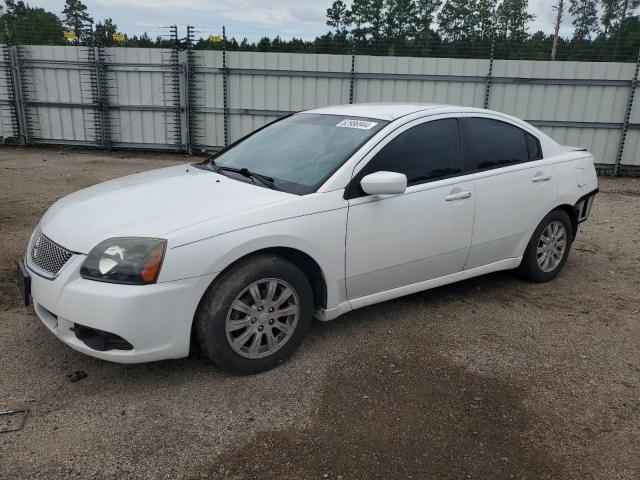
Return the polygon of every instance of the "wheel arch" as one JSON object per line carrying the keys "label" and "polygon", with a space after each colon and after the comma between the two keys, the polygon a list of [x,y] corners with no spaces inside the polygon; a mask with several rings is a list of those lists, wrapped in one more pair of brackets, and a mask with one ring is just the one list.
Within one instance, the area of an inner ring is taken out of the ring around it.
{"label": "wheel arch", "polygon": [[308,254],[298,249],[290,247],[267,247],[251,253],[237,260],[236,262],[255,255],[262,254],[271,254],[280,256],[294,263],[306,276],[311,284],[314,298],[314,307],[317,309],[327,307],[327,290],[326,279],[320,266],[316,260]]}
{"label": "wheel arch", "polygon": [[219,272],[204,291],[199,300],[192,321],[190,332],[190,337],[191,351],[193,351],[194,345],[194,328],[196,324],[195,319],[201,307],[202,303],[210,289],[222,275],[239,263],[257,255],[266,254],[277,255],[290,261],[296,265],[305,275],[310,281],[313,293],[314,309],[321,309],[326,308],[327,302],[327,285],[324,273],[316,260],[307,253],[296,248],[280,246],[271,246],[257,249],[234,259]]}
{"label": "wheel arch", "polygon": [[578,215],[575,206],[564,203],[559,205],[554,208],[549,212],[556,210],[561,210],[565,212],[569,217],[571,221],[572,229],[572,241],[576,237],[578,225]]}
{"label": "wheel arch", "polygon": [[577,233],[578,221],[578,215],[575,206],[569,203],[568,204],[565,198],[564,201],[547,206],[541,217],[537,219],[537,220],[521,245],[519,250],[522,256],[523,255],[537,228],[545,217],[552,212],[558,210],[564,211],[569,216],[572,227],[572,242],[575,238]]}
{"label": "wheel arch", "polygon": [[[309,254],[297,248],[286,246],[265,246],[240,255],[235,258],[220,270],[212,281],[207,290],[222,276],[228,271],[240,262],[245,261],[250,258],[263,254],[270,254],[279,256],[288,260],[298,267],[305,275],[309,279],[313,292],[315,308],[326,308],[327,302],[327,282],[323,271],[318,262]],[[206,294],[206,290],[202,296],[200,303]]]}

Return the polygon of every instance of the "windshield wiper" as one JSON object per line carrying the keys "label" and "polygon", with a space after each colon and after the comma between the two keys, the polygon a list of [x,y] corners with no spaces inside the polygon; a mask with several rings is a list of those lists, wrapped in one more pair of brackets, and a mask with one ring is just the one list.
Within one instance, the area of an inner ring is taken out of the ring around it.
{"label": "windshield wiper", "polygon": [[237,168],[218,165],[216,164],[214,158],[210,162],[211,165],[218,173],[226,171],[237,173],[248,178],[256,179],[261,183],[271,189],[280,190],[275,186],[273,177],[266,176],[255,172],[253,172],[246,168]]}

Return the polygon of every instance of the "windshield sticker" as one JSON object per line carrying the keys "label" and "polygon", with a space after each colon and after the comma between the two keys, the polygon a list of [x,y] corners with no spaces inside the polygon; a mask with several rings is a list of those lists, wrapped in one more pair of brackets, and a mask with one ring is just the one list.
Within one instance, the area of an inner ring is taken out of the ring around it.
{"label": "windshield sticker", "polygon": [[345,119],[340,122],[336,125],[337,127],[350,128],[354,128],[359,129],[368,130],[372,128],[377,125],[377,123],[368,121],[361,120]]}

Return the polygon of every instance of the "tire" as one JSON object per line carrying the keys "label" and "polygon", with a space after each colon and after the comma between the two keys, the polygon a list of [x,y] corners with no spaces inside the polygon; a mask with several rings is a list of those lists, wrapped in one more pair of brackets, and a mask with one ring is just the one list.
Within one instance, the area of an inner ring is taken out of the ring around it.
{"label": "tire", "polygon": [[[530,282],[541,283],[551,280],[561,271],[568,257],[573,237],[572,223],[567,213],[562,210],[554,210],[546,215],[535,230],[528,244],[518,271],[519,275]],[[564,240],[564,247],[561,254],[559,248]],[[540,254],[537,248],[547,249]],[[552,239],[546,242],[543,238],[543,232],[546,239]]]}
{"label": "tire", "polygon": [[194,333],[195,340],[203,354],[219,368],[236,373],[247,374],[256,373],[273,368],[291,355],[301,342],[312,320],[313,308],[313,293],[308,279],[295,264],[277,255],[260,254],[241,261],[234,265],[210,286],[204,295],[195,318]]}

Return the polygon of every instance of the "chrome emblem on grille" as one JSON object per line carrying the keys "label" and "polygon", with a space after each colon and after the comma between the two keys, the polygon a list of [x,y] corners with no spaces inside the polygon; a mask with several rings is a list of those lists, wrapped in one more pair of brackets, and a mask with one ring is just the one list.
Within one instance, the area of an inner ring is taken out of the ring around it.
{"label": "chrome emblem on grille", "polygon": [[32,247],[32,251],[31,254],[32,260],[36,260],[38,256],[40,246],[42,242],[42,235],[38,234],[40,235],[37,235],[34,243]]}

